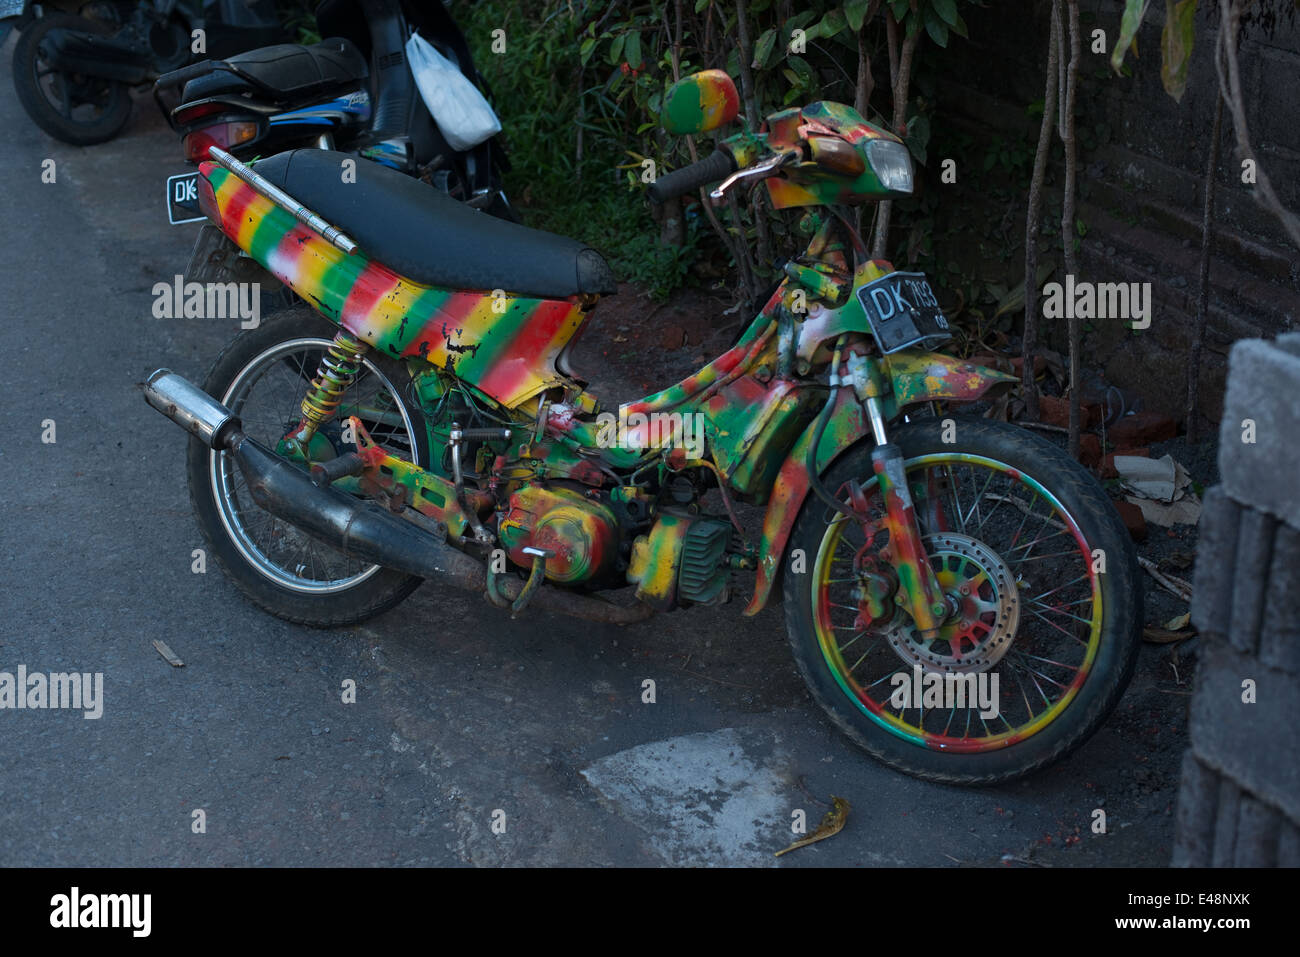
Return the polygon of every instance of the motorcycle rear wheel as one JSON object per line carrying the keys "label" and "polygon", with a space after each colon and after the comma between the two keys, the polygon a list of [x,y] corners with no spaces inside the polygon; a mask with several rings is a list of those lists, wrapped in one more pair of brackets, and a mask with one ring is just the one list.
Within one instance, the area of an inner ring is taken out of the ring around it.
{"label": "motorcycle rear wheel", "polygon": [[[890,548],[867,441],[840,456],[822,479],[837,500],[848,503],[847,484],[861,487],[873,519],[866,531],[809,494],[792,531],[790,549],[802,549],[803,571],[788,565],[783,578],[787,629],[799,670],[819,705],[852,740],[885,764],[921,778],[950,784],[987,785],[1018,778],[1058,761],[1089,738],[1112,711],[1132,675],[1140,645],[1141,581],[1132,542],[1103,489],[1089,473],[1054,445],[1020,428],[981,419],[957,417],[955,443],[944,443],[944,420],[928,417],[895,428],[891,440],[900,446],[930,564],[956,608],[934,641],[922,637],[901,610],[890,627],[859,613],[862,592],[870,581],[898,605],[903,594],[892,572],[879,579],[881,550]],[[973,691],[981,680],[987,695],[976,708],[959,706],[956,681]],[[910,692],[946,681],[955,676],[947,699],[917,699]]]}
{"label": "motorcycle rear wheel", "polygon": [[107,35],[113,31],[108,24],[62,13],[50,13],[32,22],[21,32],[13,53],[13,73],[16,93],[26,112],[39,127],[54,138],[73,145],[85,146],[101,143],[116,137],[129,122],[132,106],[129,88],[120,81],[68,73],[51,68],[40,54],[39,44],[51,29],[61,28]]}
{"label": "motorcycle rear wheel", "polygon": [[[348,557],[265,512],[250,498],[243,477],[227,453],[214,451],[192,437],[187,458],[190,497],[197,520],[220,566],[239,590],[256,605],[285,620],[314,627],[339,627],[361,622],[391,609],[415,591],[423,579]],[[202,385],[203,389],[243,419],[244,433],[271,450],[298,423],[301,402],[336,329],[311,308],[301,304],[264,319],[258,328],[241,333],[221,352]],[[409,377],[398,363],[372,352],[342,399],[339,413],[318,431],[311,447],[314,461],[352,450],[342,442],[341,418],[354,413],[375,441],[416,464],[428,464],[430,456],[425,419],[416,401],[409,396]]]}

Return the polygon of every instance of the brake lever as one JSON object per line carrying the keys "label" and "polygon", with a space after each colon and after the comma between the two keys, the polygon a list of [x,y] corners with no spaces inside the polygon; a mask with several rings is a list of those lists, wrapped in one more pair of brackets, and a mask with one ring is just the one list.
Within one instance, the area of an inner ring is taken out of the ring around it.
{"label": "brake lever", "polygon": [[725,197],[727,191],[737,184],[765,178],[771,175],[798,155],[796,151],[782,151],[757,164],[735,172],[728,177],[709,193],[710,198],[715,205],[721,202]]}

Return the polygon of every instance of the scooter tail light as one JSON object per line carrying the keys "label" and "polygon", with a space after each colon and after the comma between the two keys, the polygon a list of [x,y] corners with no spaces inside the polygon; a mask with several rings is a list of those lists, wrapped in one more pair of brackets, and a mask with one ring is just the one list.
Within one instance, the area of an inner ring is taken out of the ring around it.
{"label": "scooter tail light", "polygon": [[213,145],[226,150],[257,138],[259,132],[258,123],[248,121],[236,121],[217,124],[186,134],[183,139],[184,152],[187,159],[194,162],[209,159],[209,150]]}

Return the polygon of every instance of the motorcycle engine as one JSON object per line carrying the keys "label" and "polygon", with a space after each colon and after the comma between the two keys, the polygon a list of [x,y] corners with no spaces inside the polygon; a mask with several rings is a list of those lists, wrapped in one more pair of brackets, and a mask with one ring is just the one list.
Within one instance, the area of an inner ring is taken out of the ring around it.
{"label": "motorcycle engine", "polygon": [[532,568],[534,558],[522,551],[529,546],[552,553],[546,563],[546,577],[558,583],[567,584],[597,579],[616,568],[620,538],[619,524],[613,512],[607,505],[576,490],[560,486],[544,487],[529,485],[521,488],[510,497],[506,513],[498,525],[498,536],[512,561],[525,568]]}

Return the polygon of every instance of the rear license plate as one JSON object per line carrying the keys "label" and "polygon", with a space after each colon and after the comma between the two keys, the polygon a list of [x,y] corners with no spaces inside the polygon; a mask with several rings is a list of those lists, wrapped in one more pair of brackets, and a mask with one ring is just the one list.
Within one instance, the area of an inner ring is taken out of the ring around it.
{"label": "rear license plate", "polygon": [[894,272],[859,288],[857,294],[881,351],[886,354],[912,347],[932,349],[953,338],[948,323],[930,286],[923,273]]}
{"label": "rear license plate", "polygon": [[170,224],[179,224],[198,221],[205,218],[199,210],[197,192],[198,172],[170,176],[167,180],[167,207]]}

